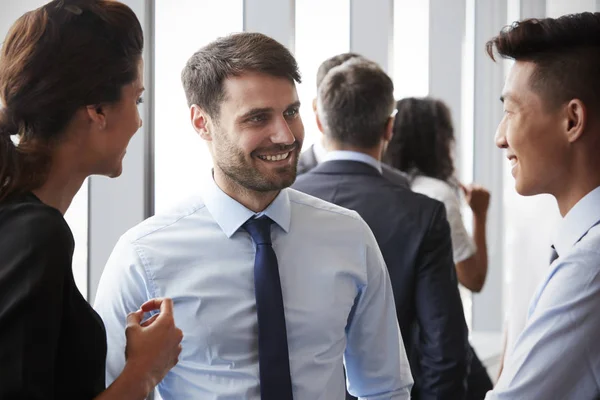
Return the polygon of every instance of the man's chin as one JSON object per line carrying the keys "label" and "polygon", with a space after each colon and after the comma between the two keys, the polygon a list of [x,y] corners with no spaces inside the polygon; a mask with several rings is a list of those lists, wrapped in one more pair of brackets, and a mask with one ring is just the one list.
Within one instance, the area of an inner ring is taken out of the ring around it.
{"label": "man's chin", "polygon": [[259,184],[251,185],[254,186],[252,189],[259,192],[268,192],[279,191],[289,187],[295,182],[296,178],[296,168],[291,169],[287,168],[285,171],[279,171],[275,174],[270,174],[271,176],[263,176],[263,178]]}

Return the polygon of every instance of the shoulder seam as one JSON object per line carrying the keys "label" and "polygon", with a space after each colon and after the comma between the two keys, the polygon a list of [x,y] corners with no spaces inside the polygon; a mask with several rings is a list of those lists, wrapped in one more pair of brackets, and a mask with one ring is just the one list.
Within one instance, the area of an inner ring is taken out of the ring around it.
{"label": "shoulder seam", "polygon": [[[290,199],[290,202],[300,205],[301,205],[313,208],[318,210],[348,217],[354,220],[359,220],[358,214],[354,211],[350,210],[349,209],[350,213],[346,213],[334,210],[335,209],[327,209],[318,207],[314,205],[299,201],[294,199]],[[339,207],[341,206],[336,206]]]}
{"label": "shoulder seam", "polygon": [[200,206],[196,207],[189,212],[183,215],[171,222],[165,225],[162,225],[149,232],[147,232],[140,236],[135,238],[130,242],[133,244],[138,241],[150,235],[168,227],[175,224],[176,223],[183,219],[188,217],[193,214],[206,207],[206,206],[207,205],[203,204]]}

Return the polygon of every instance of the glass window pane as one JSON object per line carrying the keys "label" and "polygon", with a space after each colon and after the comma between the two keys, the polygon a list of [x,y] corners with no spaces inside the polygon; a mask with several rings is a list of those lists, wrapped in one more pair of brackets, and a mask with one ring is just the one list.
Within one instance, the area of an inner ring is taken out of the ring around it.
{"label": "glass window pane", "polygon": [[301,0],[296,2],[296,15],[295,54],[302,76],[302,84],[298,85],[298,93],[301,104],[301,115],[305,128],[305,136],[303,149],[308,148],[320,135],[312,107],[312,103],[317,94],[316,85],[316,73],[321,63],[329,57],[349,51],[350,13],[350,7],[349,0]]}
{"label": "glass window pane", "polygon": [[155,211],[159,212],[177,203],[183,198],[197,191],[198,187],[194,184],[198,178],[198,171],[211,167],[212,163],[207,147],[191,126],[188,108],[180,77],[181,72],[190,56],[200,48],[216,38],[243,30],[243,0],[178,0],[176,5],[171,1],[156,1],[155,34],[156,43],[155,56]]}
{"label": "glass window pane", "polygon": [[394,5],[394,51],[393,74],[396,100],[406,97],[418,97],[427,96],[429,89],[429,0],[395,0]]}

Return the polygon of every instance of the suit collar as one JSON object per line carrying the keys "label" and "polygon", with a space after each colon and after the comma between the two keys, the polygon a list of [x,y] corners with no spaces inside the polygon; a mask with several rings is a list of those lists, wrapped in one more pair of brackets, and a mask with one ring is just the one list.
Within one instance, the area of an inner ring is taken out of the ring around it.
{"label": "suit collar", "polygon": [[320,174],[328,174],[330,175],[337,174],[368,175],[377,176],[381,177],[381,173],[377,169],[370,165],[360,161],[350,160],[329,160],[320,164],[311,171],[311,173]]}

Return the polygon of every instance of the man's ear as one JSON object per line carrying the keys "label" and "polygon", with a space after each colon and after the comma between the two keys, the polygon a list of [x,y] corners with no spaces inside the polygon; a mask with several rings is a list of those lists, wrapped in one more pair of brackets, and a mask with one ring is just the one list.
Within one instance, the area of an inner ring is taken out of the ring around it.
{"label": "man's ear", "polygon": [[190,116],[192,125],[195,131],[199,134],[201,138],[207,141],[212,141],[212,133],[209,127],[209,123],[210,119],[209,115],[201,108],[198,105],[194,104],[190,108]]}
{"label": "man's ear", "polygon": [[102,105],[96,104],[98,105],[90,105],[86,106],[87,115],[94,124],[98,126],[98,128],[102,130],[102,129],[106,128],[107,120],[104,108]]}
{"label": "man's ear", "polygon": [[320,132],[324,134],[325,133],[324,130],[323,125],[320,118],[319,114],[316,110],[315,112],[315,114],[316,122],[317,126]]}
{"label": "man's ear", "polygon": [[317,113],[317,97],[315,97],[312,102],[312,106],[314,113]]}
{"label": "man's ear", "polygon": [[385,127],[384,137],[383,138],[385,142],[390,142],[393,136],[394,117],[389,117]]}
{"label": "man's ear", "polygon": [[577,99],[573,99],[567,104],[566,113],[567,121],[566,132],[567,140],[572,143],[579,139],[583,133],[586,125],[588,115],[585,106],[581,100]]}

